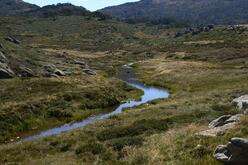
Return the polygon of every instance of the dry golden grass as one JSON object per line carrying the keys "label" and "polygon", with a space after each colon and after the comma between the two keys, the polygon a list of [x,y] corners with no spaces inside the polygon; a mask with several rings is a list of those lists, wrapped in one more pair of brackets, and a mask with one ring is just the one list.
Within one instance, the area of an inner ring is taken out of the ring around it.
{"label": "dry golden grass", "polygon": [[42,49],[45,51],[52,53],[57,53],[65,56],[66,57],[70,57],[83,58],[96,59],[94,58],[104,57],[106,54],[106,52],[95,52],[79,51],[75,50],[61,49],[56,49],[48,48],[50,49],[46,48],[48,49]]}
{"label": "dry golden grass", "polygon": [[203,40],[199,41],[189,41],[183,43],[186,45],[207,45],[211,44],[224,43],[224,40]]}

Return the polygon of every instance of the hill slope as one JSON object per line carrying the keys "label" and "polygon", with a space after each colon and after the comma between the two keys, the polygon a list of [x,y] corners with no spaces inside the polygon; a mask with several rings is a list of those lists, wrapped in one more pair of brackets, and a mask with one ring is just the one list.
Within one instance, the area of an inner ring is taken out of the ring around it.
{"label": "hill slope", "polygon": [[195,24],[206,24],[210,23],[221,24],[229,24],[248,23],[248,1],[244,0],[191,0],[140,0],[142,1],[131,3],[127,3],[122,5],[111,7],[106,8],[101,10],[102,12],[107,13],[119,18],[127,20],[133,19],[134,20],[140,20],[144,19],[155,20],[163,18],[173,18],[181,20],[187,20]]}
{"label": "hill slope", "polygon": [[0,0],[0,16],[23,16],[40,17],[44,17],[65,16],[86,16],[97,17],[98,19],[103,20],[110,18],[110,17],[99,12],[91,12],[84,8],[85,7],[77,6],[73,5],[69,3],[66,3],[54,5],[50,5],[42,7],[37,6],[29,3],[24,2],[21,0]]}
{"label": "hill slope", "polygon": [[14,15],[25,12],[32,10],[38,9],[39,7],[35,5],[24,2],[21,0],[0,0],[0,15],[4,15],[5,16],[10,15]]}
{"label": "hill slope", "polygon": [[92,12],[90,12],[84,8],[83,7],[75,6],[71,4],[67,3],[64,4],[50,5],[42,7],[43,8],[38,8],[35,10],[29,11],[24,13],[24,15],[35,16],[43,16],[47,17],[52,16],[69,16],[73,15],[78,16],[83,16],[88,15]]}

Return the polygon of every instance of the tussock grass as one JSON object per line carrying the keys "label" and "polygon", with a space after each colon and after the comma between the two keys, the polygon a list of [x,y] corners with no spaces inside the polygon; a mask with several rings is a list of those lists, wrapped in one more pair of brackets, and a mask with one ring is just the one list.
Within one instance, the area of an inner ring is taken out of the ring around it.
{"label": "tussock grass", "polygon": [[[248,92],[247,77],[248,66],[247,59],[247,31],[240,33],[233,31],[228,31],[226,27],[220,26],[209,32],[193,36],[187,35],[174,39],[174,35],[179,29],[166,29],[159,27],[132,26],[113,21],[99,22],[81,17],[60,17],[55,20],[50,19],[28,18],[23,19],[9,18],[0,18],[0,22],[3,22],[0,32],[0,36],[4,36],[10,33],[22,40],[22,45],[18,46],[5,42],[1,37],[0,42],[5,44],[7,57],[13,59],[11,65],[16,69],[19,64],[24,64],[39,72],[43,65],[52,62],[56,63],[57,67],[69,71],[73,71],[71,75],[60,79],[45,79],[35,78],[22,80],[18,79],[0,81],[1,90],[0,127],[2,140],[17,134],[15,133],[35,129],[39,130],[45,127],[81,119],[90,115],[104,112],[106,107],[114,105],[124,100],[128,97],[138,97],[140,93],[108,77],[116,74],[118,67],[129,62],[138,61],[134,68],[139,74],[139,78],[147,84],[159,86],[169,89],[171,93],[170,99],[158,100],[125,111],[120,115],[109,118],[70,132],[55,136],[48,137],[34,142],[0,145],[0,164],[12,163],[27,164],[143,164],[180,164],[184,165],[199,164],[206,165],[219,163],[213,159],[212,154],[217,144],[226,144],[233,136],[248,137],[247,122],[247,117],[243,118],[241,123],[222,137],[205,137],[195,134],[207,128],[208,123],[219,116],[229,114],[237,114],[237,109],[230,104],[232,99]],[[80,76],[80,67],[74,65],[70,62],[75,58],[86,62],[99,73],[97,77]],[[62,50],[68,53],[67,58],[61,57]]]}

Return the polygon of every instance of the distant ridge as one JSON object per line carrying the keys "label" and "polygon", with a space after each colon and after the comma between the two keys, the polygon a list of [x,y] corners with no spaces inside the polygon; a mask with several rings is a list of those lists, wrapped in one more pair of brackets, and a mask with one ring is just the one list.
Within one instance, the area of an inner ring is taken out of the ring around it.
{"label": "distant ridge", "polygon": [[0,16],[25,16],[44,17],[65,16],[85,16],[96,17],[100,20],[110,19],[110,16],[107,15],[100,12],[91,12],[89,11],[85,8],[80,6],[76,6],[69,3],[61,3],[54,5],[49,5],[42,7],[27,3],[21,0],[0,0]]}
{"label": "distant ridge", "polygon": [[84,16],[89,15],[92,13],[83,7],[77,6],[75,6],[69,3],[65,3],[63,4],[51,5],[45,6],[41,8],[38,8],[34,10],[29,10],[31,11],[24,12],[24,15],[33,16],[38,16],[38,17],[42,16],[46,17],[53,16]]}
{"label": "distant ridge", "polygon": [[136,22],[149,21],[163,20],[165,18],[170,18],[187,21],[193,24],[233,24],[248,23],[248,0],[142,0],[138,2],[128,3],[122,5],[104,8],[101,12],[109,14],[113,16],[124,20]]}
{"label": "distant ridge", "polygon": [[4,16],[17,15],[21,13],[26,12],[33,10],[35,10],[39,8],[40,7],[32,4],[30,4],[25,2],[21,0],[0,0],[0,15]]}

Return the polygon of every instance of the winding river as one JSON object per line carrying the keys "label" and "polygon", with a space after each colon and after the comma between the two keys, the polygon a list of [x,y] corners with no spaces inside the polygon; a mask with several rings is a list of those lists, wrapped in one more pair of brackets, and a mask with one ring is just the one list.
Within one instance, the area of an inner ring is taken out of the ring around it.
{"label": "winding river", "polygon": [[92,116],[81,121],[68,125],[68,124],[47,130],[35,135],[27,137],[21,140],[22,141],[32,141],[45,137],[52,135],[56,135],[65,132],[78,128],[83,127],[89,124],[93,123],[97,120],[104,119],[114,115],[120,114],[124,109],[138,106],[153,100],[158,99],[168,98],[169,94],[167,90],[155,87],[153,87],[145,85],[135,78],[136,76],[132,69],[132,63],[123,66],[120,73],[117,78],[125,82],[129,85],[138,89],[142,90],[144,94],[142,95],[140,100],[138,101],[132,100],[128,100],[113,111],[109,113]]}

